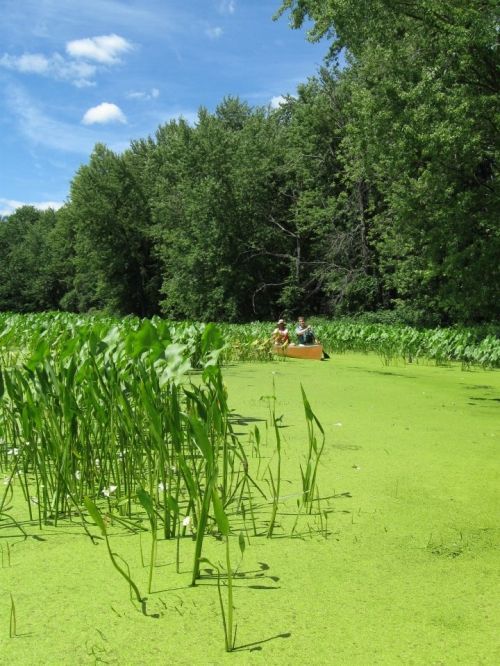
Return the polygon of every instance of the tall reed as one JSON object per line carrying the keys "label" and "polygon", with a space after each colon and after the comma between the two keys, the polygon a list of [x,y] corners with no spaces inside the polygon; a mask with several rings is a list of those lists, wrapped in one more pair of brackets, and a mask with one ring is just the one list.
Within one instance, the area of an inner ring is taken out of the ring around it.
{"label": "tall reed", "polygon": [[[174,543],[177,571],[186,531],[180,516],[188,516],[195,538],[190,584],[195,586],[199,578],[206,536],[215,533],[225,541],[225,565],[218,566],[218,585],[227,651],[235,648],[233,565],[231,559],[231,543],[237,531],[241,553],[250,537],[246,520],[250,519],[253,535],[273,536],[281,502],[282,464],[281,417],[277,418],[275,388],[270,406],[270,430],[277,462],[275,470],[268,467],[270,496],[260,487],[258,477],[264,450],[271,450],[271,444],[264,445],[257,427],[253,432],[253,449],[249,454],[241,437],[237,436],[220,365],[228,346],[216,326],[185,325],[176,327],[163,321],[69,319],[57,316],[38,319],[31,339],[28,330],[21,330],[19,347],[14,350],[15,337],[9,335],[10,351],[0,357],[0,471],[6,475],[0,501],[0,520],[7,520],[26,537],[23,521],[9,511],[14,494],[24,500],[26,518],[41,530],[77,518],[93,541],[91,521],[101,530],[113,568],[123,577],[146,615],[146,602],[125,561],[113,551],[106,521],[136,531],[145,529],[141,521],[146,516],[151,536],[147,590],[152,593],[159,533]],[[317,445],[314,428],[321,427],[303,394],[309,435],[309,455],[303,479],[303,501],[311,502],[322,445]],[[243,530],[232,531],[229,523],[243,518]]]}

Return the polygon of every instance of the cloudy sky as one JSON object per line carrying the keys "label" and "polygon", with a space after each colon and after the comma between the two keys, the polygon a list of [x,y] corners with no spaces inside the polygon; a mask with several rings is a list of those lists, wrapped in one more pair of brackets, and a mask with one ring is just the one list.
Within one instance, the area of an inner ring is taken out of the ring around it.
{"label": "cloudy sky", "polygon": [[315,73],[326,50],[325,44],[312,45],[306,41],[305,31],[290,30],[287,16],[274,23],[271,17],[280,4],[279,0],[81,0],[0,0],[0,17],[4,26],[0,38],[0,83],[3,93],[0,97],[0,214],[7,214],[23,203],[57,207],[67,198],[71,179],[79,165],[86,162],[95,143],[99,141],[118,151],[125,149],[131,139],[145,137],[154,133],[159,124],[180,116],[193,122],[200,105],[212,111],[225,95],[238,96],[253,105],[276,105],[282,95],[295,93],[296,85]]}

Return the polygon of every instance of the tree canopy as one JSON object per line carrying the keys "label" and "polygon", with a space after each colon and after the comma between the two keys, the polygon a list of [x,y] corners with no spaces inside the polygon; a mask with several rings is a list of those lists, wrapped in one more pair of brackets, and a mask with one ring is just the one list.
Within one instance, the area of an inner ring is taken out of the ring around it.
{"label": "tree canopy", "polygon": [[243,320],[304,312],[334,315],[383,309],[396,311],[402,319],[425,323],[469,323],[495,320],[499,314],[500,228],[498,222],[498,61],[497,6],[490,0],[373,0],[284,0],[278,13],[287,16],[295,29],[309,22],[309,39],[327,39],[329,46],[325,66],[277,108],[254,108],[235,97],[224,98],[213,112],[201,108],[194,125],[181,119],[159,126],[155,136],[133,142],[122,155],[97,144],[89,160],[74,176],[68,202],[60,211],[42,212],[26,206],[0,222],[0,308],[20,311],[55,308],[149,315],[159,313],[175,318]]}

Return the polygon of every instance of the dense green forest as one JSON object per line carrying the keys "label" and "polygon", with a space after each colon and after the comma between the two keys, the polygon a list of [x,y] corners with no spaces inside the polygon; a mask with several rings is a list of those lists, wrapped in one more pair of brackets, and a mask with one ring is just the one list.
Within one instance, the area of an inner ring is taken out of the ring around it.
{"label": "dense green forest", "polygon": [[255,108],[236,98],[225,98],[213,113],[201,108],[194,126],[181,119],[160,126],[154,136],[135,141],[120,155],[98,144],[74,176],[66,205],[56,212],[23,207],[0,222],[0,309],[20,312],[59,309],[81,312],[94,311],[208,320],[243,321],[305,311],[331,316],[388,310],[405,322],[425,324],[473,323],[497,320],[499,313],[500,228],[498,222],[498,5],[492,0],[285,0],[280,11],[298,29],[307,21],[310,39],[325,38],[331,46],[323,68],[277,109]]}

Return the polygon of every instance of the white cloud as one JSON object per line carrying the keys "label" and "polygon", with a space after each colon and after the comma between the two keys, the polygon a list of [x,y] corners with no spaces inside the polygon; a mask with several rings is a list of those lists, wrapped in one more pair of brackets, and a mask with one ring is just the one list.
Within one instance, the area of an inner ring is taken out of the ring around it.
{"label": "white cloud", "polygon": [[143,91],[132,91],[127,94],[127,99],[132,99],[146,101],[153,99],[157,99],[160,94],[160,90],[157,88],[152,88],[149,92]]}
{"label": "white cloud", "polygon": [[61,55],[56,53],[52,57],[50,70],[57,79],[62,80],[67,80],[77,87],[86,87],[96,85],[91,79],[96,73],[96,66],[83,62],[77,62],[65,60]]}
{"label": "white cloud", "polygon": [[287,101],[285,97],[281,95],[277,96],[275,96],[271,98],[270,103],[270,105],[272,109],[276,109],[284,105]]}
{"label": "white cloud", "polygon": [[77,87],[81,88],[95,85],[94,78],[100,68],[121,63],[118,55],[133,49],[132,44],[120,36],[114,34],[102,36],[68,42],[66,48],[69,58],[56,52],[49,56],[39,53],[24,53],[19,56],[12,55],[5,53],[0,59],[0,66],[12,70],[27,74],[36,74],[53,78],[62,81],[68,81]]}
{"label": "white cloud", "polygon": [[42,108],[30,98],[28,94],[19,86],[8,86],[5,91],[5,101],[16,119],[18,127],[23,136],[33,145],[45,147],[66,153],[73,153],[88,156],[97,142],[106,142],[112,150],[123,150],[124,143],[115,136],[110,136],[108,128],[105,136],[98,128],[84,127],[56,119],[45,114]]}
{"label": "white cloud", "polygon": [[24,202],[0,197],[0,216],[6,216],[12,214],[16,209],[25,206],[32,206],[40,210],[46,210],[50,209],[57,210],[63,206],[65,202],[56,201],[34,202]]}
{"label": "white cloud", "polygon": [[149,94],[145,92],[139,91],[131,91],[125,96],[129,99],[132,99],[145,100],[150,98]]}
{"label": "white cloud", "polygon": [[205,30],[205,34],[211,39],[217,39],[221,37],[223,33],[223,29],[222,28],[217,26],[218,27],[210,27]]}
{"label": "white cloud", "polygon": [[221,0],[218,4],[218,11],[222,14],[234,14],[236,8],[236,4],[235,0]]}
{"label": "white cloud", "polygon": [[96,66],[88,63],[68,60],[56,52],[49,57],[42,54],[36,53],[26,53],[19,56],[13,56],[5,53],[0,59],[0,66],[22,73],[33,74],[37,74],[54,78],[58,80],[67,81],[78,87],[83,87],[95,85],[91,80],[96,72]]}
{"label": "white cloud", "polygon": [[104,102],[87,110],[82,119],[82,123],[86,125],[97,124],[103,124],[112,122],[127,123],[126,118],[121,109],[116,104]]}
{"label": "white cloud", "polygon": [[34,54],[26,53],[18,57],[5,54],[0,59],[0,65],[1,65],[9,69],[16,70],[20,72],[44,74],[49,68],[49,61],[43,54]]}
{"label": "white cloud", "polygon": [[113,34],[71,41],[66,44],[66,51],[71,57],[97,61],[99,64],[109,65],[120,63],[119,55],[125,53],[133,48],[131,43],[119,35]]}

